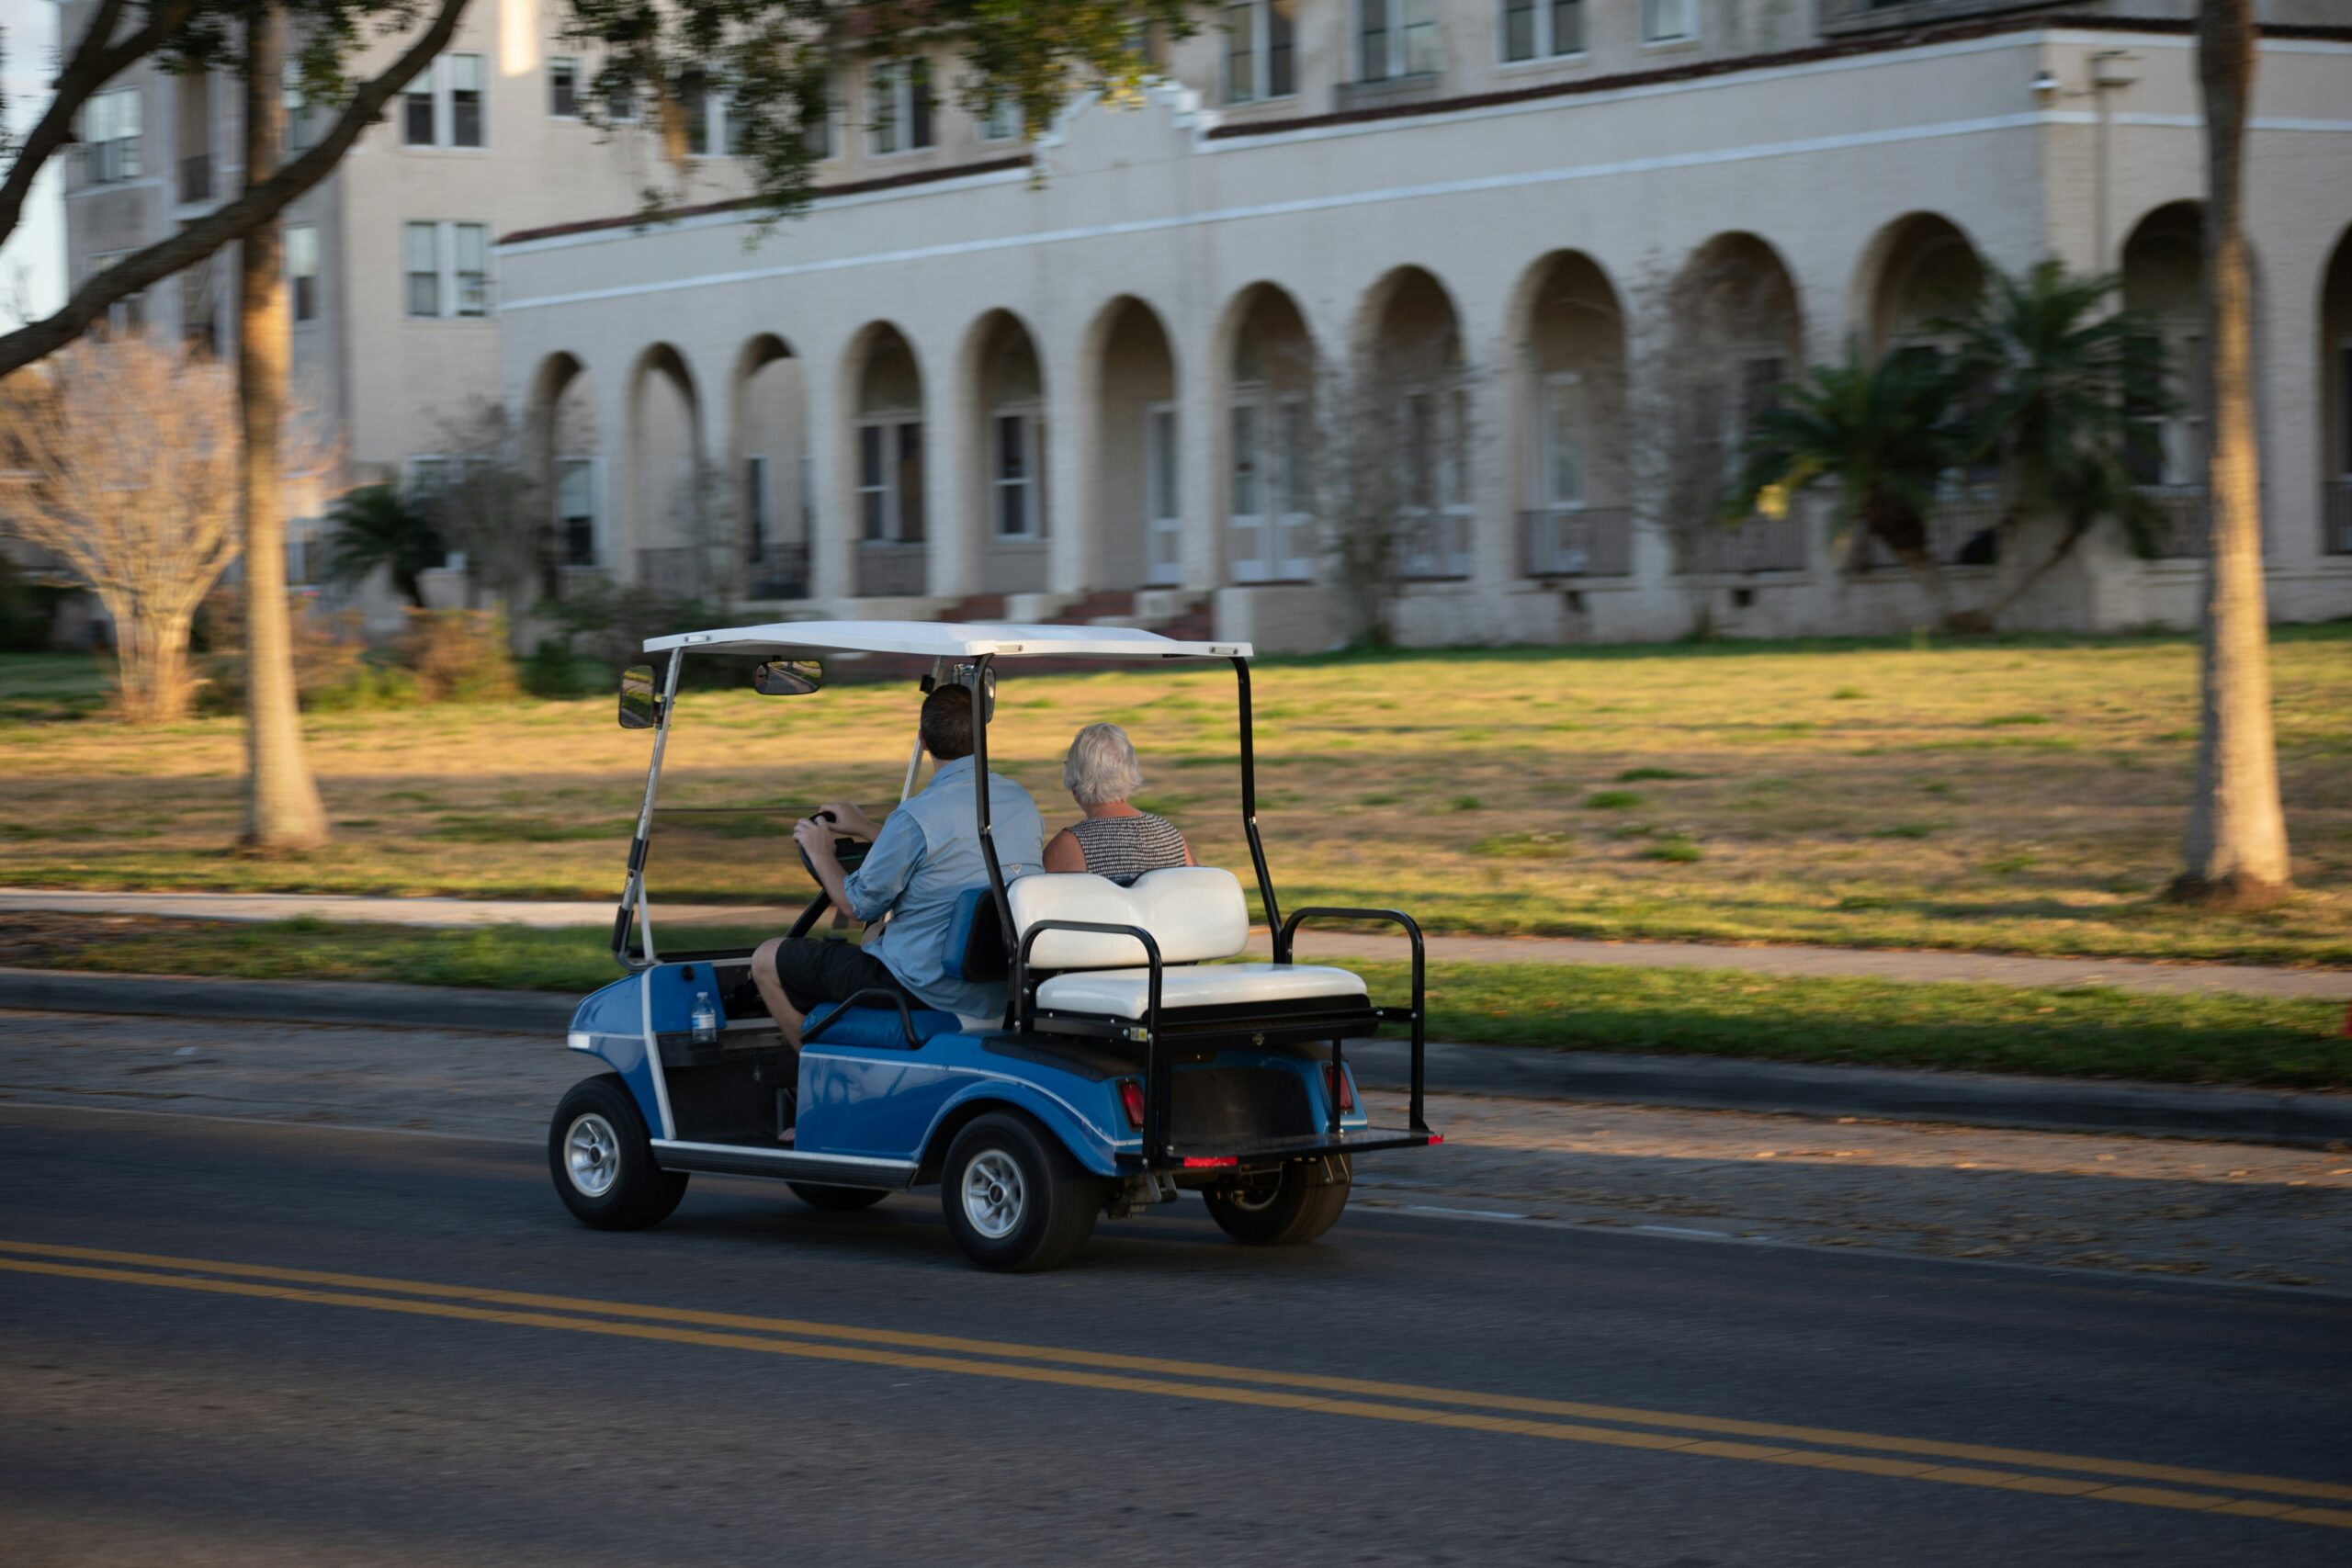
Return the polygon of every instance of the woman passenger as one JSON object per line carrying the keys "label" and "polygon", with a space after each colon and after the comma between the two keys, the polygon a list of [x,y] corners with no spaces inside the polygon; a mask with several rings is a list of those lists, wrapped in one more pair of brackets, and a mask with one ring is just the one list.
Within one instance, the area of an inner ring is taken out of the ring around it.
{"label": "woman passenger", "polygon": [[1144,783],[1130,739],[1117,724],[1097,723],[1083,728],[1072,741],[1065,763],[1063,782],[1085,814],[1084,818],[1056,835],[1045,847],[1043,863],[1046,873],[1093,873],[1124,886],[1150,870],[1197,864],[1181,831],[1161,817],[1138,810],[1128,802]]}

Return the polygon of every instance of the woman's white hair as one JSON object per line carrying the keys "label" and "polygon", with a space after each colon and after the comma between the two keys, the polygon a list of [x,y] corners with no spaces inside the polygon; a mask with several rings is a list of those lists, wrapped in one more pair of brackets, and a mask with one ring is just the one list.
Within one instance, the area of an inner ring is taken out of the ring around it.
{"label": "woman's white hair", "polygon": [[1096,807],[1127,799],[1141,789],[1144,782],[1132,743],[1122,727],[1109,723],[1093,723],[1080,729],[1069,748],[1063,771],[1063,784],[1081,807]]}

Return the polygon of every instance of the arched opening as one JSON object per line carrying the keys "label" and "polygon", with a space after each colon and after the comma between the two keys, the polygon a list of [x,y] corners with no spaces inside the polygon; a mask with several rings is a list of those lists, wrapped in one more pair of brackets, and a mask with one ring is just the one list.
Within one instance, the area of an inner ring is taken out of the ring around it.
{"label": "arched opening", "polygon": [[1302,582],[1313,580],[1316,549],[1313,464],[1317,375],[1315,344],[1295,299],[1276,285],[1261,283],[1243,290],[1231,310],[1230,391],[1224,438],[1223,486],[1229,574],[1235,583]]}
{"label": "arched opening", "polygon": [[547,500],[554,582],[542,584],[543,590],[560,599],[578,583],[604,576],[610,547],[602,504],[605,482],[591,385],[583,363],[568,352],[549,355],[533,379],[528,451],[540,493]]}
{"label": "arched opening", "polygon": [[1176,585],[1182,581],[1183,567],[1176,369],[1169,337],[1156,311],[1134,297],[1124,297],[1108,306],[1090,337],[1100,357],[1095,439],[1097,490],[1088,520],[1097,530],[1102,582],[1114,587]]}
{"label": "arched opening", "polygon": [[630,467],[634,478],[635,551],[631,580],[660,599],[708,600],[717,582],[714,558],[720,545],[711,479],[705,458],[699,396],[694,376],[680,352],[668,344],[657,344],[639,355],[630,387]]}
{"label": "arched opening", "polygon": [[2335,555],[2352,555],[2352,229],[2337,243],[2324,279],[2322,300],[2322,343],[2323,383],[2320,404],[2324,424],[2321,447],[2324,485],[2323,499],[2324,552]]}
{"label": "arched opening", "polygon": [[984,315],[967,336],[966,357],[974,418],[967,449],[978,453],[968,506],[981,522],[980,589],[986,594],[1033,592],[1046,589],[1050,508],[1046,479],[1046,420],[1042,367],[1033,337],[1017,316],[1001,309]]}
{"label": "arched opening", "polygon": [[852,350],[854,395],[851,400],[854,460],[849,473],[858,544],[853,586],[858,597],[921,595],[926,585],[923,386],[921,372],[910,344],[893,325],[875,322],[862,333]]}
{"label": "arched opening", "polygon": [[1552,577],[1622,575],[1632,572],[1631,518],[1623,450],[1626,382],[1624,321],[1617,293],[1596,262],[1581,253],[1561,252],[1539,261],[1522,284],[1515,318],[1521,370],[1512,391],[1520,438],[1511,482],[1519,518],[1519,570],[1523,576]]}
{"label": "arched opening", "polygon": [[1724,496],[1737,471],[1748,429],[1780,397],[1802,363],[1804,337],[1797,294],[1792,276],[1772,246],[1751,233],[1717,235],[1699,249],[1669,285],[1663,315],[1671,325],[1644,389],[1642,414],[1630,423],[1645,434],[1639,459],[1662,497],[1662,517],[1681,572],[1716,573],[1804,570],[1807,562],[1805,513],[1795,507],[1780,518],[1754,517],[1732,529],[1717,521]]}
{"label": "arched opening", "polygon": [[2132,231],[2123,249],[2123,299],[2126,308],[2143,315],[2163,346],[2168,407],[2145,409],[2134,422],[2127,457],[2135,482],[2156,500],[2168,519],[2165,556],[2190,556],[2203,552],[2208,434],[2211,407],[2204,308],[2203,224],[2201,204],[2177,201],[2148,214]]}
{"label": "arched opening", "polygon": [[1385,276],[1367,296],[1359,336],[1362,381],[1345,413],[1348,434],[1342,459],[1354,519],[1388,531],[1389,540],[1350,541],[1357,548],[1395,548],[1396,574],[1408,580],[1465,579],[1472,570],[1472,518],[1469,480],[1473,433],[1470,387],[1457,313],[1444,288],[1422,267],[1406,265]]}
{"label": "arched opening", "polygon": [[746,344],[738,359],[733,389],[731,476],[736,539],[751,600],[775,601],[807,598],[810,591],[812,488],[807,438],[807,394],[804,363],[775,334],[762,334]]}
{"label": "arched opening", "polygon": [[1868,345],[1874,355],[1909,345],[1941,345],[1946,340],[1938,323],[1965,312],[1983,291],[1985,275],[1982,261],[1967,236],[1948,220],[1932,213],[1912,213],[1882,231],[1865,253]]}

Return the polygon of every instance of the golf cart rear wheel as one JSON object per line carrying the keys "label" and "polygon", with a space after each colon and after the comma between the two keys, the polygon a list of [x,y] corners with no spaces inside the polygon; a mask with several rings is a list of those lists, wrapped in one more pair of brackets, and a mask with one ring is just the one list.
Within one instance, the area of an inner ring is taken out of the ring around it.
{"label": "golf cart rear wheel", "polygon": [[1012,1271],[1051,1269],[1069,1261],[1086,1245],[1103,1198],[1098,1182],[1080,1168],[1057,1138],[1024,1114],[1008,1111],[984,1114],[961,1130],[951,1144],[942,1169],[942,1204],[950,1231],[971,1261],[985,1269]]}
{"label": "golf cart rear wheel", "polygon": [[635,1229],[651,1225],[667,1217],[680,1203],[688,1184],[687,1174],[662,1170],[655,1164],[646,1126],[632,1095],[617,1073],[582,1080],[564,1096],[551,1121],[548,1141],[550,1173],[558,1193],[576,1218],[597,1229]]}
{"label": "golf cart rear wheel", "polygon": [[1351,1189],[1351,1170],[1344,1156],[1332,1161],[1338,1179],[1308,1185],[1310,1168],[1302,1162],[1285,1165],[1276,1179],[1253,1185],[1208,1190],[1203,1194],[1211,1216],[1228,1235],[1247,1245],[1299,1245],[1318,1237],[1335,1224],[1345,1208]]}
{"label": "golf cart rear wheel", "polygon": [[888,1190],[833,1186],[795,1181],[786,1184],[795,1195],[812,1208],[829,1212],[850,1212],[865,1209],[888,1197]]}

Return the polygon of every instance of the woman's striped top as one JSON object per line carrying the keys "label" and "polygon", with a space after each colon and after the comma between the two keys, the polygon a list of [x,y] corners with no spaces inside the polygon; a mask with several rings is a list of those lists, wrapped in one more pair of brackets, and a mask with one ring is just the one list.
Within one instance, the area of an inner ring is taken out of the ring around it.
{"label": "woman's striped top", "polygon": [[1070,829],[1083,853],[1087,871],[1125,886],[1146,872],[1186,864],[1186,845],[1182,834],[1170,822],[1151,813],[1086,818]]}

